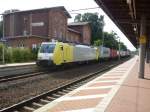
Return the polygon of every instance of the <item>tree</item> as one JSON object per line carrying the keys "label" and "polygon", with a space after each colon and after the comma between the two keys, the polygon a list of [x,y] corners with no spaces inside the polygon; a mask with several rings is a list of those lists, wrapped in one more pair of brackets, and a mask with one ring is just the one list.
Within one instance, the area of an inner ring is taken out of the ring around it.
{"label": "tree", "polygon": [[75,17],[74,21],[77,22],[81,22],[81,14],[79,14],[76,16]]}
{"label": "tree", "polygon": [[99,39],[94,41],[94,46],[98,46],[102,45],[102,40]]}
{"label": "tree", "polygon": [[127,48],[122,41],[121,43],[120,41],[120,48],[121,50],[125,50],[126,52]]}
{"label": "tree", "polygon": [[105,32],[104,32],[104,41],[103,45],[110,48],[117,49],[118,49],[118,43],[116,39],[116,33],[112,32],[111,33]]}
{"label": "tree", "polygon": [[92,31],[92,42],[93,44],[95,40],[103,39],[102,38],[103,28],[105,24],[104,23],[104,16],[102,15],[99,16],[98,13],[84,13],[83,15],[79,14],[75,17],[74,21],[77,22],[90,22]]}
{"label": "tree", "polygon": [[[104,24],[105,26],[104,20],[104,16],[102,15],[99,16],[98,13],[86,13],[82,14],[78,14],[77,16],[75,16],[74,22],[90,22],[92,31],[92,44],[96,46],[98,46],[102,45],[102,38],[104,35],[104,40],[103,44],[106,48],[107,47],[118,50],[119,48],[119,44],[117,40],[119,38],[115,32],[113,30],[111,33],[105,32],[103,32]],[[121,50],[127,50],[126,46],[121,42],[120,41],[120,46]]]}
{"label": "tree", "polygon": [[119,36],[114,32],[112,31],[111,33],[105,32],[104,33],[104,46],[118,50],[119,50],[119,43],[120,45],[120,50],[127,50],[127,47],[123,44],[125,43],[121,42],[120,43],[116,40],[121,37],[117,37]]}

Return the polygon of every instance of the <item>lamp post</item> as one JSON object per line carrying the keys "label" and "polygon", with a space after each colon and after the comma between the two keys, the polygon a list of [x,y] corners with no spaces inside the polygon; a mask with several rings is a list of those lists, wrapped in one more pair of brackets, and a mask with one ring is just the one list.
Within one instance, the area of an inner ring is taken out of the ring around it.
{"label": "lamp post", "polygon": [[102,48],[104,45],[104,33],[102,28]]}
{"label": "lamp post", "polygon": [[4,14],[1,14],[0,15],[2,15],[3,21],[3,35],[2,40],[1,40],[3,44],[2,53],[2,64],[5,64],[5,50],[4,41],[5,43],[4,34]]}

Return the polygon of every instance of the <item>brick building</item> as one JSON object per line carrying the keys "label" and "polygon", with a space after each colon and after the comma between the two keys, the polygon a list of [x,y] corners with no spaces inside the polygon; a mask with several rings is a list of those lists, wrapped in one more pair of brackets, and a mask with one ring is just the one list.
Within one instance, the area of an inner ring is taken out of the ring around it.
{"label": "brick building", "polygon": [[[4,16],[5,31],[4,35],[7,41],[8,41],[8,45],[11,46],[17,47],[24,46],[32,47],[32,45],[40,43],[43,41],[48,41],[52,39],[62,40],[66,40],[65,39],[67,35],[67,19],[71,17],[70,15],[63,6],[61,7],[57,7],[40,9],[24,11],[20,11],[8,13],[7,12]],[[29,42],[27,41],[32,40]]]}
{"label": "brick building", "polygon": [[90,23],[88,22],[72,22],[74,23],[70,23],[69,22],[68,27],[77,31],[81,33],[81,35],[80,42],[85,44],[89,44],[90,46],[91,40],[91,30]]}
{"label": "brick building", "polygon": [[49,41],[52,39],[58,40],[61,41],[66,41],[78,43],[90,44],[91,36],[91,31],[90,26],[88,22],[76,23],[71,23],[67,25],[67,22],[68,18],[71,18],[70,14],[67,11],[63,6],[59,6],[61,7],[57,7],[38,9],[33,10],[21,11],[16,10],[13,12],[9,12],[5,13],[4,18],[4,36],[7,41],[8,46],[17,47],[28,47],[32,48],[32,47],[37,45],[44,41]]}
{"label": "brick building", "polygon": [[82,36],[81,38],[81,32],[75,30],[70,28],[68,28],[67,36],[66,41],[68,41],[74,43],[82,43],[81,40]]}

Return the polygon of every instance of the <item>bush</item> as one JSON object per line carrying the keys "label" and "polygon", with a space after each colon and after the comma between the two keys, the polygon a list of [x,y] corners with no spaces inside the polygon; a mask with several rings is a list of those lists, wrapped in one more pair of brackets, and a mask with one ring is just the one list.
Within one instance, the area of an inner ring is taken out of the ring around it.
{"label": "bush", "polygon": [[38,49],[31,50],[27,48],[6,48],[4,45],[0,44],[0,62],[2,62],[2,55],[3,45],[5,48],[5,61],[6,63],[21,62],[35,61],[37,59],[37,55]]}
{"label": "bush", "polygon": [[13,57],[13,61],[16,62],[22,62],[23,60],[23,52],[21,52],[20,48],[13,48],[12,51]]}
{"label": "bush", "polygon": [[35,48],[33,49],[32,50],[32,59],[35,60],[37,59],[37,56],[39,48]]}
{"label": "bush", "polygon": [[8,48],[5,52],[5,61],[6,63],[10,63],[14,62],[13,57],[12,48]]}
{"label": "bush", "polygon": [[14,62],[25,62],[34,60],[33,55],[33,54],[30,49],[26,48],[13,48],[12,52],[13,50],[13,58]]}
{"label": "bush", "polygon": [[0,61],[2,61],[2,52],[3,46],[4,45],[0,44]]}
{"label": "bush", "polygon": [[4,47],[4,52],[6,52],[6,47],[2,44],[0,42],[0,63],[2,62],[3,50]]}

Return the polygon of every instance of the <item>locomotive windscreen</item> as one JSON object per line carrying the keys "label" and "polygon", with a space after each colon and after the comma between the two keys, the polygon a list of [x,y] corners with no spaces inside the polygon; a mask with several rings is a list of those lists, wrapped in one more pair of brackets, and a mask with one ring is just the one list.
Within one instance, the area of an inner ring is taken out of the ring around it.
{"label": "locomotive windscreen", "polygon": [[53,53],[55,46],[55,44],[42,44],[40,49],[40,53]]}

